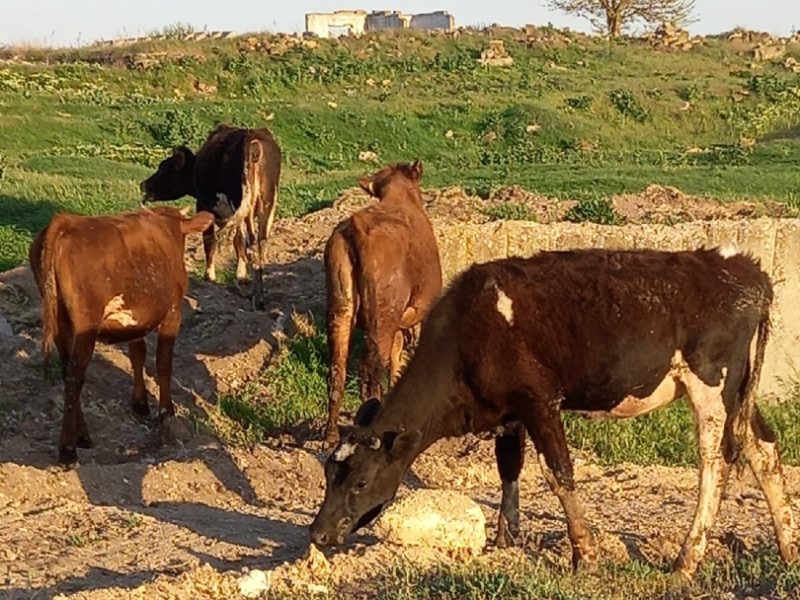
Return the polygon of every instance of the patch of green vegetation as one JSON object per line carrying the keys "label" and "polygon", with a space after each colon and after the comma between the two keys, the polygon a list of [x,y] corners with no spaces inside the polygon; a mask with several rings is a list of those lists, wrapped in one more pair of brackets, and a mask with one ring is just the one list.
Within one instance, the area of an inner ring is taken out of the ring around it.
{"label": "patch of green vegetation", "polygon": [[612,204],[608,199],[600,197],[592,197],[579,200],[576,205],[567,212],[564,218],[568,221],[577,223],[582,222],[589,222],[606,225],[621,225],[624,221],[622,217],[617,213]]}
{"label": "patch of green vegetation", "polygon": [[[563,418],[566,432],[571,447],[591,453],[599,463],[609,465],[625,462],[643,465],[659,464],[677,466],[694,466],[697,462],[697,456],[695,426],[688,402],[681,400],[671,405],[644,416],[628,419],[590,419],[565,412]],[[761,404],[760,409],[766,420],[774,430],[780,443],[782,459],[785,464],[800,465],[800,440],[795,433],[800,427],[800,398],[794,398],[782,404]]]}
{"label": "patch of green vegetation", "polygon": [[494,221],[499,220],[534,221],[538,220],[536,214],[530,208],[523,204],[512,202],[504,202],[487,207],[481,211]]}
{"label": "patch of green vegetation", "polygon": [[513,565],[492,566],[478,561],[465,564],[444,564],[425,570],[405,564],[394,565],[375,585],[377,594],[388,600],[430,600],[443,598],[512,600],[533,598],[567,600],[592,598],[598,600],[636,599],[647,600],[672,600],[680,598],[764,596],[779,598],[792,598],[800,585],[800,566],[785,566],[773,550],[760,549],[735,561],[705,562],[692,582],[672,576],[667,565],[656,566],[637,560],[621,564],[603,564],[594,572],[573,574],[571,570],[554,566],[543,559],[513,560]]}
{"label": "patch of green vegetation", "polygon": [[[297,216],[329,205],[343,188],[352,186],[367,168],[358,159],[359,151],[374,150],[384,161],[422,159],[426,168],[424,185],[484,189],[517,184],[547,196],[570,199],[607,198],[613,194],[636,192],[651,183],[674,186],[692,194],[730,199],[774,199],[796,203],[799,180],[800,76],[769,62],[756,74],[734,44],[713,39],[687,53],[661,53],[644,44],[585,39],[565,47],[523,44],[511,33],[499,33],[516,62],[503,70],[482,68],[476,60],[491,38],[489,33],[451,39],[412,32],[371,33],[358,39],[316,40],[317,47],[291,46],[278,55],[243,51],[238,40],[179,41],[187,26],[176,24],[159,33],[170,39],[140,43],[132,48],[14,49],[14,54],[33,64],[7,62],[0,70],[0,194],[27,208],[0,219],[0,269],[21,263],[35,230],[56,210],[96,213],[127,210],[138,206],[138,183],[178,144],[188,144],[195,149],[218,122],[267,126],[275,133],[285,156],[278,215]],[[131,54],[152,53],[161,58],[145,69],[130,64]],[[574,217],[609,221],[591,206]]]}
{"label": "patch of green vegetation", "polygon": [[[233,394],[222,396],[219,400],[219,408],[222,415],[238,425],[238,434],[225,436],[236,442],[251,444],[277,432],[308,424],[318,424],[327,414],[327,345],[325,335],[314,328],[312,320],[311,330],[299,333],[287,341],[259,378]],[[355,377],[352,370],[347,380],[343,410],[350,411],[357,409],[360,401]],[[350,355],[360,355],[360,344],[355,344]]]}

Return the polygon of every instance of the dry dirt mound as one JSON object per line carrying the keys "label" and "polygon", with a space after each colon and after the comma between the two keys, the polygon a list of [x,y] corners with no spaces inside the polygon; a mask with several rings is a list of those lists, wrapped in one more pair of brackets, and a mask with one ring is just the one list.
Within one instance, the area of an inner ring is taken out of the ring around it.
{"label": "dry dirt mound", "polygon": [[[613,196],[609,202],[626,223],[655,223],[670,224],[679,222],[751,218],[764,216],[780,218],[790,216],[790,209],[784,204],[772,201],[756,202],[724,202],[712,199],[687,195],[677,189],[653,184],[640,193]],[[521,206],[540,223],[552,223],[566,220],[568,213],[578,203],[571,200],[561,200],[540,195],[518,186],[506,186],[496,190],[486,199],[469,194],[459,187],[422,190],[426,209],[432,220],[444,222],[485,223],[491,220],[492,209],[510,204]],[[318,218],[327,223],[338,221],[332,216],[337,215],[342,218],[376,201],[358,188],[344,190],[333,203],[332,208],[313,213],[304,218],[302,222],[315,222]]]}

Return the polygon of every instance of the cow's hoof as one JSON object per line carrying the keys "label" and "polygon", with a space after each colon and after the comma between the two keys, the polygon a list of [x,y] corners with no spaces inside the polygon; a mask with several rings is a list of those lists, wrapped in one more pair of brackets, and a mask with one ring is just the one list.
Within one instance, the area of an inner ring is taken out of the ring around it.
{"label": "cow's hoof", "polygon": [[76,444],[78,448],[85,449],[90,449],[94,446],[93,442],[88,434],[85,434],[79,437]]}
{"label": "cow's hoof", "polygon": [[73,446],[64,446],[59,448],[59,462],[65,470],[69,470],[75,468],[78,463],[77,449]]}

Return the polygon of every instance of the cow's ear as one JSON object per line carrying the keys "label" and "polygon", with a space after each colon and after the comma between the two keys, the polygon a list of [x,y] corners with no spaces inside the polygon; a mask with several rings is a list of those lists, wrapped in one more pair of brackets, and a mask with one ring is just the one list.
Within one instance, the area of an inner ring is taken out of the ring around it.
{"label": "cow's ear", "polygon": [[181,221],[181,230],[183,234],[205,231],[207,229],[214,223],[214,216],[208,212],[202,211],[197,213],[193,218]]}
{"label": "cow's ear", "polygon": [[388,432],[383,435],[383,445],[393,459],[398,459],[406,458],[417,453],[422,439],[422,433],[418,430],[396,432]]}
{"label": "cow's ear", "polygon": [[181,170],[185,166],[186,162],[186,154],[184,149],[179,147],[173,148],[173,156],[175,160],[175,164],[176,170]]}
{"label": "cow's ear", "polygon": [[416,159],[411,166],[411,172],[413,180],[417,181],[421,180],[423,173],[423,165],[420,159]]}
{"label": "cow's ear", "polygon": [[361,188],[370,195],[373,196],[375,195],[374,190],[374,181],[369,177],[359,178],[358,182]]}
{"label": "cow's ear", "polygon": [[366,427],[370,426],[380,411],[381,405],[380,400],[373,398],[362,404],[355,415],[354,422],[358,427]]}

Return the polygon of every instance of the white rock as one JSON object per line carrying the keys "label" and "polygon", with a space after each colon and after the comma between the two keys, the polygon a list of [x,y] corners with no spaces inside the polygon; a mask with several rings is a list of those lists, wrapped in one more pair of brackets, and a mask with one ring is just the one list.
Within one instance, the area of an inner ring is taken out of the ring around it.
{"label": "white rock", "polygon": [[414,546],[424,546],[451,549],[470,549],[479,551],[486,545],[485,518],[481,509],[473,500],[458,492],[439,490],[417,490],[395,502],[386,509],[373,528],[377,536],[385,541],[399,545]]}
{"label": "white rock", "polygon": [[269,575],[264,571],[255,569],[250,571],[246,574],[239,578],[237,582],[240,594],[246,598],[257,598],[269,590],[270,586]]}

